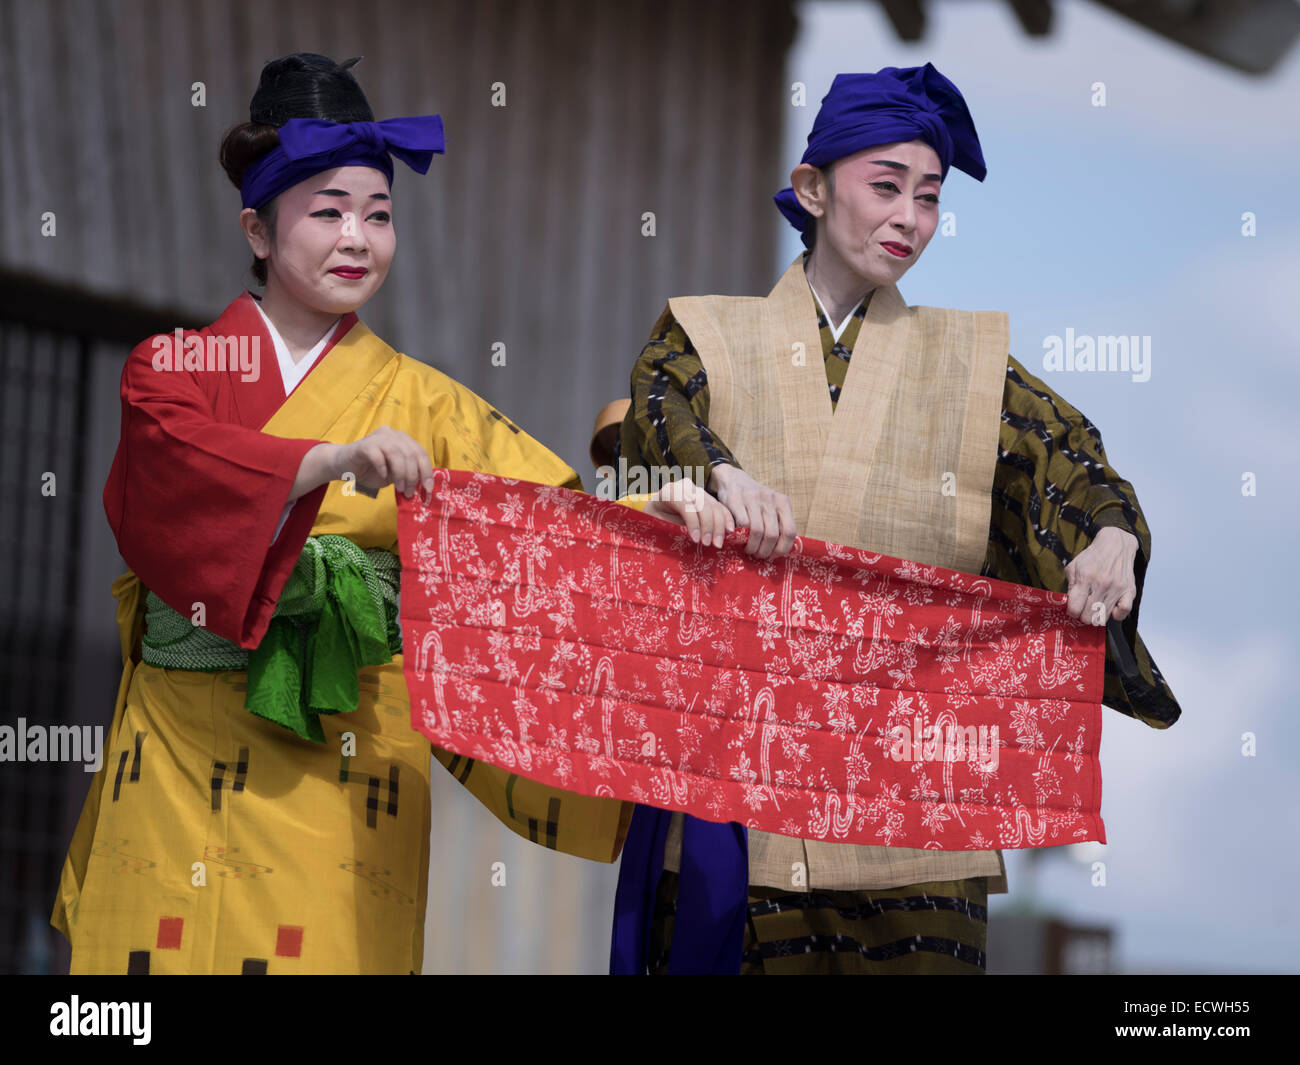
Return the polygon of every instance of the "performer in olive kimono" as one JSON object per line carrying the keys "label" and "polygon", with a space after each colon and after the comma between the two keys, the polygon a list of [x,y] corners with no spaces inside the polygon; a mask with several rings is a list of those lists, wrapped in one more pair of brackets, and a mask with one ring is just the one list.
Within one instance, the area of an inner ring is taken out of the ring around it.
{"label": "performer in olive kimono", "polygon": [[[703,297],[670,299],[632,373],[632,405],[622,424],[618,451],[628,466],[706,467],[709,489],[750,534],[746,550],[765,559],[787,553],[798,533],[920,562],[1068,593],[1070,613],[1109,627],[1104,703],[1157,729],[1177,721],[1180,709],[1136,630],[1151,537],[1133,488],[1110,466],[1094,425],[1009,354],[1007,315],[906,305],[895,284],[917,260],[937,228],[939,191],[951,164],[982,182],[986,170],[973,123],[958,88],[929,65],[836,77],[816,119],[804,158],[775,202],[808,246],[766,298]],[[620,868],[612,969],[617,972],[984,972],[988,894],[1007,891],[1002,853],[860,846],[786,837],[638,806]]]}
{"label": "performer in olive kimono", "polygon": [[[433,467],[479,471],[582,490],[578,474],[484,400],[428,365],[397,352],[366,328],[354,312],[379,290],[394,255],[391,152],[422,174],[444,145],[437,115],[376,121],[348,66],[310,53],[268,62],[246,122],[226,134],[221,160],[243,199],[242,221],[266,295],[240,294],[210,327],[150,338],[131,351],[122,376],[122,434],[103,500],[128,572],[114,584],[124,665],[104,765],[93,782],[66,860],[52,921],[71,941],[73,973],[409,973],[421,969],[430,834],[430,745],[411,725],[396,607],[400,585],[395,496],[431,488]],[[625,804],[556,791],[482,763],[434,750],[442,764],[515,832],[565,852],[614,861],[632,809]],[[647,513],[679,522],[688,499],[644,502]]]}

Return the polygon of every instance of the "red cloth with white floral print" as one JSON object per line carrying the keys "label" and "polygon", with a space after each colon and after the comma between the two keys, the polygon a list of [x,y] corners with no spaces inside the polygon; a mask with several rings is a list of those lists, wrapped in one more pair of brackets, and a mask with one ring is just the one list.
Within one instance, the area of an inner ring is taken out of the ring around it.
{"label": "red cloth with white floral print", "polygon": [[569,791],[630,800],[777,833],[828,841],[952,850],[1048,846],[1106,838],[1100,814],[1100,741],[1105,629],[1069,618],[1064,595],[801,537],[784,559],[761,561],[744,554],[745,532],[736,530],[721,549],[694,545],[683,528],[615,503],[561,488],[438,469],[432,503],[400,498],[401,616],[413,724],[437,746]]}

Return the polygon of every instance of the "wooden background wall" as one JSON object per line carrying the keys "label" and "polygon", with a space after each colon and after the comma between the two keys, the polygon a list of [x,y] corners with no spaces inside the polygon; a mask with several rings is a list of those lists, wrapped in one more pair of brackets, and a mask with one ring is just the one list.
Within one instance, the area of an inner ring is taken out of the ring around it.
{"label": "wooden background wall", "polygon": [[[354,70],[378,118],[438,112],[446,123],[447,151],[423,178],[398,163],[394,191],[398,253],[382,292],[359,313],[392,346],[435,365],[478,392],[573,465],[593,488],[587,445],[596,410],[627,391],[630,368],[667,298],[688,293],[764,294],[770,288],[778,218],[769,197],[787,181],[779,141],[787,98],[783,60],[794,33],[793,0],[527,0],[217,3],[194,0],[4,0],[0,5],[0,269],[67,288],[70,328],[94,334],[75,296],[91,295],[175,315],[179,326],[211,321],[249,283],[250,253],[238,227],[239,199],[216,160],[222,132],[244,119],[263,62],[296,50],[365,58]],[[514,838],[436,765],[426,971],[599,972],[606,966],[615,870],[550,853]],[[61,720],[108,723],[115,686],[117,642],[108,583],[122,569],[99,499],[118,433],[117,375],[129,344],[95,344],[90,399],[81,429],[86,490],[76,503],[83,537],[76,626],[79,685]],[[62,856],[89,777],[70,771],[66,805],[54,820],[48,854]],[[493,861],[507,862],[508,887],[488,887]],[[55,212],[56,236],[41,236],[42,214]],[[7,793],[24,786],[10,766],[1,784]],[[493,83],[505,85],[506,107],[492,107]],[[654,212],[656,236],[642,236],[643,213]],[[506,366],[490,364],[496,342],[506,344]],[[192,105],[193,83],[205,86],[206,107]]]}

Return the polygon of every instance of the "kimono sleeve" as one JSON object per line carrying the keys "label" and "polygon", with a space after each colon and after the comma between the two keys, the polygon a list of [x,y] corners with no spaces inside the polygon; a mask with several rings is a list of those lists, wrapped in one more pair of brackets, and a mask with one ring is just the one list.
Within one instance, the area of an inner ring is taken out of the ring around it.
{"label": "kimono sleeve", "polygon": [[467,470],[569,488],[578,491],[583,490],[580,476],[557,456],[480,396],[445,375],[433,371],[439,386],[430,456],[435,466],[447,469]]}
{"label": "kimono sleeve", "polygon": [[1104,704],[1161,729],[1175,722],[1182,712],[1137,632],[1145,577],[1151,555],[1151,535],[1133,486],[1108,462],[1099,430],[1080,412],[1009,356],[993,494],[993,509],[985,573],[999,578],[1064,593],[1068,585],[1064,567],[1090,544],[1102,527],[1115,526],[1130,532],[1139,541],[1134,562],[1136,591],[1131,612],[1122,622],[1109,622]]}
{"label": "kimono sleeve", "polygon": [[297,500],[278,536],[277,529],[304,455],[320,441],[280,438],[217,416],[214,409],[219,382],[215,374],[154,369],[152,338],[137,346],[128,358],[121,379],[121,437],[103,494],[104,507],[121,555],[143,584],[174,609],[189,617],[202,603],[203,627],[246,648],[256,648],[264,634],[283,586],[297,561],[326,491],[323,485]]}
{"label": "kimono sleeve", "polygon": [[1099,431],[1090,420],[1009,356],[1002,419],[1001,445],[1006,454],[999,456],[999,484],[1026,508],[1039,514],[1034,537],[1044,552],[1058,559],[1062,567],[1089,543],[1102,526],[1113,525],[1132,533],[1137,539],[1142,572],[1150,560],[1151,537],[1134,488],[1108,461]]}
{"label": "kimono sleeve", "polygon": [[627,468],[656,466],[685,469],[709,469],[722,463],[739,466],[726,444],[708,427],[709,399],[707,377],[703,364],[685,331],[667,306],[652,330],[652,334],[633,367],[631,378],[632,402],[620,430],[617,456],[626,460]]}
{"label": "kimono sleeve", "polygon": [[[562,487],[581,492],[585,491],[578,473],[484,399],[440,372],[426,369],[435,376],[438,398],[430,455],[435,465],[442,468],[468,470]],[[654,493],[627,494],[615,501],[642,512]]]}

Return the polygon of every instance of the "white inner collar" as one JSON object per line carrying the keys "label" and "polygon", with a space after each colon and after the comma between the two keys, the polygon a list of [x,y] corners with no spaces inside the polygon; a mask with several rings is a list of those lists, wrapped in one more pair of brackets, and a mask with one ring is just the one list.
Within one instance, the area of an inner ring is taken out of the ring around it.
{"label": "white inner collar", "polygon": [[850,311],[837,327],[832,321],[812,282],[807,281],[820,310],[830,325],[833,339],[837,342],[858,309],[862,305],[862,301]]}
{"label": "white inner collar", "polygon": [[341,318],[335,320],[309,352],[299,362],[294,362],[284,339],[261,307],[259,301],[254,297],[254,302],[266,325],[275,349],[286,398],[290,395],[320,357]]}

